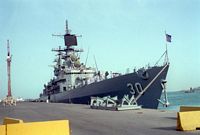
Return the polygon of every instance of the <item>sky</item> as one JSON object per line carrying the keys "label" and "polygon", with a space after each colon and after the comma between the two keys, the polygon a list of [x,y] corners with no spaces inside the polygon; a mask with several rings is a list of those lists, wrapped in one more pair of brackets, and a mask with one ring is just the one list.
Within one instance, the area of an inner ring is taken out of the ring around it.
{"label": "sky", "polygon": [[167,77],[167,91],[174,91],[186,89],[200,86],[200,14],[200,0],[133,0],[36,0],[32,1],[28,0],[1,0],[0,3],[0,98],[6,97],[7,91],[7,70],[6,63],[7,47],[6,43],[9,38],[12,56],[11,71],[11,87],[13,96],[27,98],[37,98],[42,91],[44,84],[48,82],[53,76],[53,68],[49,66],[54,64],[55,53],[50,50],[59,46],[64,46],[62,38],[56,37],[52,37],[52,34],[64,34],[65,30],[65,20],[67,19],[72,33],[83,36],[78,38],[78,48],[83,48],[85,52],[81,54],[81,61],[84,63],[88,54],[87,66],[95,67],[94,55],[95,56],[99,70],[120,72],[125,73],[128,67],[131,70],[135,68],[139,68],[149,64],[153,66],[163,53],[165,49],[166,42],[165,37],[165,31],[172,36],[172,42],[167,44],[170,64],[169,71]]}

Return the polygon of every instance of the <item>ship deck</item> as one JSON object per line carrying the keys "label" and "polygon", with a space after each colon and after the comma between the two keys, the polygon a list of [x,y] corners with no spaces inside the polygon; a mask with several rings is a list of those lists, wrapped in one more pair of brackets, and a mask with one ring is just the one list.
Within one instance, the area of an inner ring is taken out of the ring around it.
{"label": "ship deck", "polygon": [[22,102],[17,104],[17,106],[9,106],[5,107],[0,104],[0,121],[1,125],[4,117],[12,117],[22,119],[26,122],[54,120],[66,119],[70,120],[71,129],[72,131],[72,135],[108,135],[106,134],[120,135],[124,134],[129,135],[137,134],[138,135],[155,135],[184,134],[200,134],[200,131],[184,132],[176,131],[176,118],[177,113],[174,111],[166,111],[147,109],[136,110],[120,111],[116,111],[94,110],[89,108],[89,106],[85,105],[66,104],[60,103],[40,103]]}

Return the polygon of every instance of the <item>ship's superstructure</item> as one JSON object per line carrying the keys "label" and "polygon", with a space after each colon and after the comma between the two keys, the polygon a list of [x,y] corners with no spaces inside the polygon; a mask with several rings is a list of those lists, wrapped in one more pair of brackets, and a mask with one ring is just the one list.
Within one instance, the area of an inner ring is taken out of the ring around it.
{"label": "ship's superstructure", "polygon": [[[54,62],[55,62],[54,69],[54,77],[48,83],[44,85],[43,93],[40,94],[39,100],[42,101],[50,100],[52,102],[81,103],[79,104],[89,104],[91,96],[96,96],[100,97],[107,96],[117,96],[122,98],[126,94],[134,95],[139,105],[146,108],[157,108],[158,106],[159,100],[163,90],[162,83],[166,78],[167,73],[169,65],[168,60],[161,66],[156,65],[153,67],[142,68],[132,73],[124,74],[104,72],[103,74],[97,69],[89,67],[86,67],[86,65],[80,62],[80,53],[84,51],[81,49],[76,49],[77,43],[77,36],[69,32],[67,21],[66,24],[66,34],[57,36],[64,36],[65,47],[51,50],[57,52],[57,57]],[[128,83],[133,88],[128,87]]]}
{"label": "ship's superstructure", "polygon": [[[81,49],[75,49],[74,46],[77,46],[77,36],[69,33],[68,24],[66,21],[66,33],[64,36],[65,45],[66,47],[62,49],[59,45],[59,49],[53,49],[51,50],[57,52],[57,58],[53,61],[55,62],[54,69],[54,73],[55,77],[46,85],[44,85],[45,89],[43,94],[48,95],[62,92],[71,90],[86,85],[91,82],[91,78],[94,78],[96,72],[94,68],[88,67],[87,67],[82,63],[80,63],[80,59],[79,54],[84,51]],[[58,36],[62,36],[63,35],[56,35]]]}

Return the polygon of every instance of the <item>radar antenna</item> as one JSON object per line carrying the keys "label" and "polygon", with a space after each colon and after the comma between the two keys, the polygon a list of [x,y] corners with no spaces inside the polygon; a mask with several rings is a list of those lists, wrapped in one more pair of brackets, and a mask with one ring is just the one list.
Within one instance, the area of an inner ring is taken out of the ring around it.
{"label": "radar antenna", "polygon": [[66,20],[65,30],[65,34],[64,35],[62,34],[52,34],[52,36],[55,36],[64,37],[65,47],[66,45],[67,49],[71,48],[71,46],[77,46],[77,37],[81,37],[82,36],[78,36],[74,34],[70,34],[71,31],[68,27],[68,21]]}

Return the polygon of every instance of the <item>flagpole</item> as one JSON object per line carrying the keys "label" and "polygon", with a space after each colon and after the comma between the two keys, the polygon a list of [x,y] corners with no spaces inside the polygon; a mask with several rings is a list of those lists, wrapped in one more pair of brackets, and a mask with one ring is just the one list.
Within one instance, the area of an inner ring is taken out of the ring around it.
{"label": "flagpole", "polygon": [[166,47],[166,52],[165,50],[166,54],[165,58],[167,65],[168,63],[168,59],[169,61],[168,57],[168,53],[167,42],[167,38],[166,29],[165,32],[166,44],[165,43]]}
{"label": "flagpole", "polygon": [[168,53],[167,42],[166,43],[166,60],[167,64],[169,60],[168,57]]}

